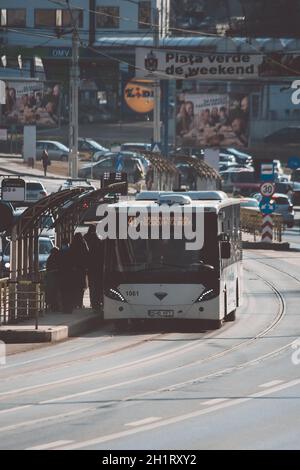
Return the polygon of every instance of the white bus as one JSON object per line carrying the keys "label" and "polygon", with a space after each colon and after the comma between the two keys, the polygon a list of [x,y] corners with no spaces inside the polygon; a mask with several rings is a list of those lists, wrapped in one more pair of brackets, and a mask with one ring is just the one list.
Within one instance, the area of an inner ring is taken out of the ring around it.
{"label": "white bus", "polygon": [[[240,205],[238,199],[231,199],[219,191],[192,191],[184,193],[176,193],[148,192],[139,193],[137,200],[116,203],[109,207],[116,211],[151,211],[155,208],[160,213],[155,223],[160,226],[165,219],[164,210],[172,208],[173,203],[180,206],[189,207],[192,214],[193,225],[196,213],[203,213],[202,224],[197,230],[203,230],[204,239],[202,248],[196,249],[187,249],[185,238],[177,239],[171,234],[170,239],[163,239],[160,229],[159,238],[134,239],[117,236],[113,239],[107,238],[105,245],[104,274],[104,318],[113,320],[162,318],[202,320],[206,328],[219,328],[224,321],[234,321],[236,309],[242,303],[242,258],[240,224]],[[172,214],[167,223],[173,224]],[[133,217],[128,215],[128,220],[132,223]],[[145,223],[153,224],[147,217]]]}

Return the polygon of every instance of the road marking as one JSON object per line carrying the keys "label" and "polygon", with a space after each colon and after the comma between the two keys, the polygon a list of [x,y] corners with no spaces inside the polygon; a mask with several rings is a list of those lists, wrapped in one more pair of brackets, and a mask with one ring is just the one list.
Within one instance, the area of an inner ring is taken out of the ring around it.
{"label": "road marking", "polygon": [[0,411],[0,414],[9,413],[9,412],[18,411],[23,409],[32,407],[32,405],[26,405],[22,406],[19,406],[11,408],[5,409]]}
{"label": "road marking", "polygon": [[259,387],[264,388],[273,387],[271,386],[277,385],[283,382],[283,380],[275,380],[259,385]]}
{"label": "road marking", "polygon": [[75,441],[69,440],[62,440],[58,441],[55,441],[45,444],[32,447],[25,449],[26,450],[43,450],[50,449],[56,447],[62,446],[68,444],[70,444]]}
{"label": "road marking", "polygon": [[17,429],[21,427],[24,427],[41,423],[57,419],[63,418],[80,414],[90,411],[94,410],[96,408],[83,408],[75,411],[67,412],[56,415],[49,416],[32,420],[30,420],[3,427],[0,428],[0,432],[9,431]]}
{"label": "road marking", "polygon": [[128,423],[125,424],[125,426],[138,426],[151,423],[162,419],[161,417],[149,417],[141,420]]}
{"label": "road marking", "polygon": [[200,404],[205,405],[212,405],[224,402],[224,401],[228,401],[230,399],[226,398],[218,398],[214,399],[211,399]]}
{"label": "road marking", "polygon": [[[206,336],[202,336],[197,340],[195,344],[190,344],[190,343],[177,347],[172,348],[160,353],[157,353],[142,359],[138,359],[131,362],[108,368],[102,370],[79,375],[73,376],[67,378],[45,383],[19,388],[17,389],[0,392],[0,398],[17,394],[29,391],[33,391],[39,389],[47,388],[51,386],[56,386],[63,385],[70,382],[75,381],[81,380],[87,378],[92,378],[96,376],[100,376],[105,373],[110,373],[117,370],[122,369],[125,367],[131,367],[136,366],[142,363],[146,363],[162,358],[162,357],[172,355],[173,358],[176,354],[180,354],[182,351],[186,351],[197,347],[202,346],[203,342],[202,343],[203,338],[208,339],[216,333],[214,331]],[[157,374],[153,374],[154,377]]]}
{"label": "road marking", "polygon": [[250,401],[253,399],[259,398],[300,384],[300,378],[286,383],[275,386],[271,389],[261,391],[248,396],[248,397],[236,399],[230,399],[223,403],[214,405],[208,408],[177,416],[165,419],[159,422],[147,424],[134,429],[119,432],[72,444],[61,447],[62,450],[68,450],[79,449],[88,447],[118,439],[139,433],[174,424],[191,419],[216,411],[227,408]]}

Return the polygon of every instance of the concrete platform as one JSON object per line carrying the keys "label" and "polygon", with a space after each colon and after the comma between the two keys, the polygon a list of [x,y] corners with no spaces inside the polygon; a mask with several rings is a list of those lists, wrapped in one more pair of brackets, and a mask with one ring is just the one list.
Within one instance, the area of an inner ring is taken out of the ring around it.
{"label": "concrete platform", "polygon": [[35,329],[35,324],[34,320],[30,320],[14,325],[6,325],[0,326],[0,339],[6,343],[34,343],[55,342],[64,340],[70,337],[79,335],[97,328],[103,323],[101,314],[88,308],[75,310],[72,314],[54,313],[48,313],[39,318],[38,329]]}
{"label": "concrete platform", "polygon": [[270,243],[258,241],[259,242],[249,241],[243,241],[241,246],[245,249],[260,249],[271,250],[286,251],[290,249],[290,244],[287,242],[274,242]]}

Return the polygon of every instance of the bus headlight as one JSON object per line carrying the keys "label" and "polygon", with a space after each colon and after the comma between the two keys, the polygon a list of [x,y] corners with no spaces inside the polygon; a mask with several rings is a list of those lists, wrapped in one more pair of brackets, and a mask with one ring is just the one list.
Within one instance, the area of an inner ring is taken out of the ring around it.
{"label": "bus headlight", "polygon": [[114,288],[110,288],[105,291],[105,295],[109,298],[113,300],[116,300],[122,302],[126,302],[126,300],[122,294],[116,289]]}
{"label": "bus headlight", "polygon": [[206,288],[199,296],[196,301],[197,302],[205,301],[210,300],[215,297],[216,297],[216,293],[214,289],[210,288]]}

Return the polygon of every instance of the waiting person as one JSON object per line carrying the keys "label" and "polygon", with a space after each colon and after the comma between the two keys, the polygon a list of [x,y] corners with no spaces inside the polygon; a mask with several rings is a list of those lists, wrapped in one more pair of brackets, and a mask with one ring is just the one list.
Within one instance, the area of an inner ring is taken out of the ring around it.
{"label": "waiting person", "polygon": [[73,295],[74,307],[83,308],[83,303],[84,291],[86,287],[86,277],[89,260],[89,252],[88,247],[81,233],[79,232],[74,235],[73,241],[70,246],[70,253],[72,269],[71,278],[72,276]]}
{"label": "waiting person", "polygon": [[99,310],[103,299],[103,251],[102,242],[99,238],[96,232],[96,226],[91,224],[88,230],[84,237],[87,244],[89,251],[88,276],[88,281],[91,307],[95,310]]}
{"label": "waiting person", "polygon": [[59,251],[58,266],[58,273],[59,289],[62,305],[62,309],[64,313],[72,313],[74,305],[73,300],[73,295],[74,289],[72,275],[73,268],[71,254],[70,250],[70,246],[67,240],[63,240],[61,248]]}
{"label": "waiting person", "polygon": [[145,180],[147,190],[151,190],[154,180],[154,170],[152,165],[150,164],[147,169]]}
{"label": "waiting person", "polygon": [[60,302],[59,301],[60,296],[59,293],[59,280],[58,276],[59,272],[59,250],[57,247],[53,247],[47,260],[46,265],[46,271],[45,300],[46,304],[50,311],[58,311]]}
{"label": "waiting person", "polygon": [[44,171],[44,175],[46,178],[47,173],[47,169],[50,164],[50,161],[47,149],[44,149],[42,154],[41,161],[42,159],[42,164]]}

